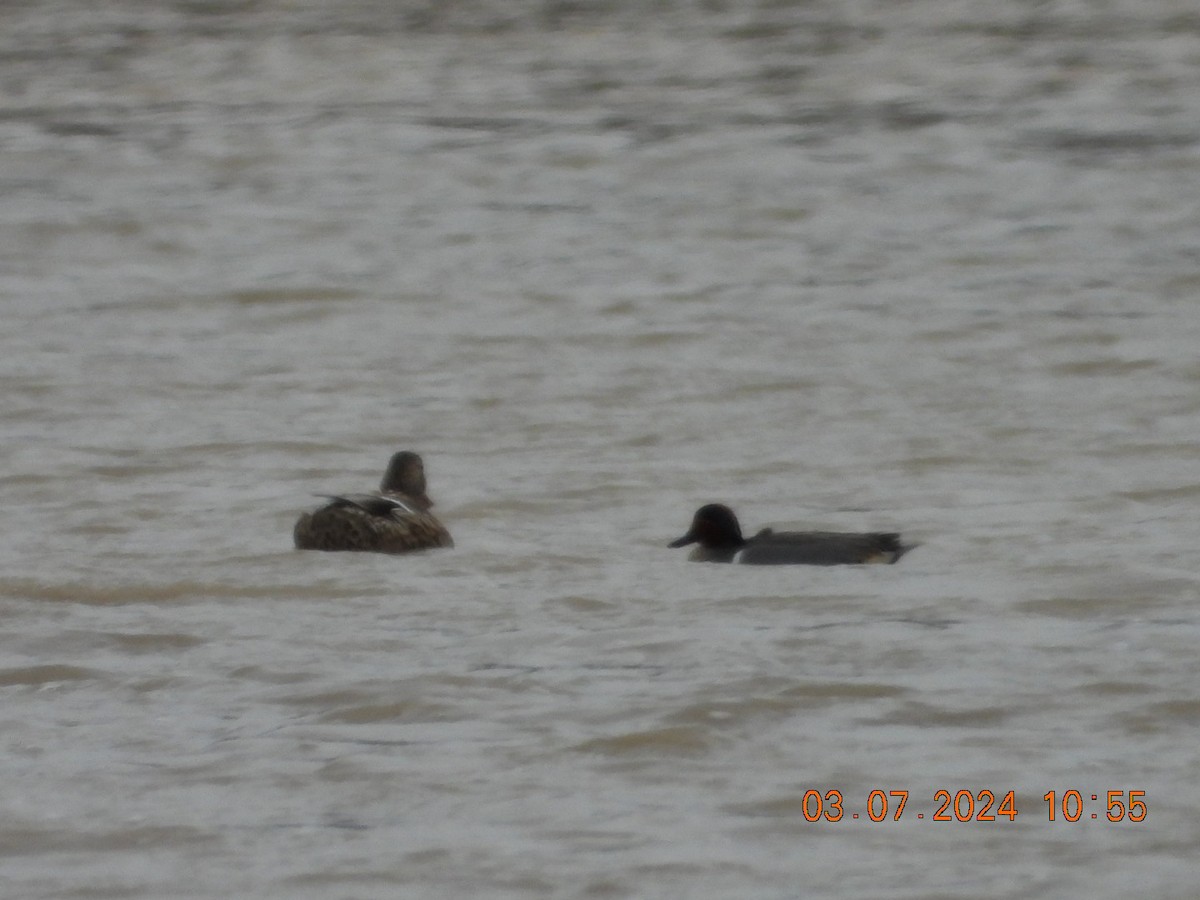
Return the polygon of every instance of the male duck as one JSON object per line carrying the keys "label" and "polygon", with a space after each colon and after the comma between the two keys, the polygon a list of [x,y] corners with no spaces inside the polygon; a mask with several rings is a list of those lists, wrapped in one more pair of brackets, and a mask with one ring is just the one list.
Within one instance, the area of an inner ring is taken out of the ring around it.
{"label": "male duck", "polygon": [[447,530],[429,510],[434,505],[426,493],[426,481],[422,459],[415,452],[401,451],[392,456],[378,493],[326,495],[331,502],[311,513],[302,513],[293,530],[296,548],[332,551],[365,551],[396,554],[440,547],[453,547],[453,541]]}
{"label": "male duck", "polygon": [[700,508],[695,514],[689,532],[668,545],[673,548],[693,543],[700,544],[688,558],[694,561],[757,564],[796,564],[819,565],[894,563],[916,545],[905,545],[900,542],[900,534],[893,533],[775,532],[769,528],[764,528],[748,540],[743,537],[738,520],[730,508],[720,504],[710,504]]}

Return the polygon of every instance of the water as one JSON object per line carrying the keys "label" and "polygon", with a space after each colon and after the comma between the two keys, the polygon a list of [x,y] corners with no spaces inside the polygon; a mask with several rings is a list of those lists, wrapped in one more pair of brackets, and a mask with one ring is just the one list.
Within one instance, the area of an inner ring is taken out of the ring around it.
{"label": "water", "polygon": [[[26,898],[103,897],[1024,897],[1192,896],[1197,872],[1195,503],[1198,494],[1200,219],[1200,19],[1186,2],[621,4],[109,3],[100,10],[68,0],[8,8],[0,44],[0,271],[4,529],[0,550],[3,893]],[[321,491],[369,489],[396,448],[418,449],[457,549],[405,559],[292,551],[290,525]],[[704,501],[731,503],[748,527],[897,528],[924,545],[897,566],[838,570],[696,566],[665,546]],[[1016,821],[932,822],[936,791],[1016,791]],[[1105,822],[1106,791],[1145,791],[1145,822]],[[911,792],[901,821],[869,822],[866,802],[872,790]],[[1077,789],[1086,801],[1080,822],[1050,821],[1042,794]],[[805,793],[843,793],[842,822],[807,822]]]}

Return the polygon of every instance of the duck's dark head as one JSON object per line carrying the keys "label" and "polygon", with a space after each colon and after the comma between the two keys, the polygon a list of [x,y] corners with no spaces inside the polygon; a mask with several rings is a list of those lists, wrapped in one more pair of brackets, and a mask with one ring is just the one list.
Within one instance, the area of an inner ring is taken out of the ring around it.
{"label": "duck's dark head", "polygon": [[730,508],[721,504],[710,504],[700,508],[695,514],[689,531],[683,536],[670,543],[670,547],[675,548],[698,542],[705,548],[741,548],[745,543],[737,518]]}
{"label": "duck's dark head", "polygon": [[427,510],[434,505],[426,493],[427,488],[423,462],[419,455],[410,451],[400,451],[392,456],[382,481],[380,490],[385,493],[397,493],[405,495],[413,501],[422,511]]}

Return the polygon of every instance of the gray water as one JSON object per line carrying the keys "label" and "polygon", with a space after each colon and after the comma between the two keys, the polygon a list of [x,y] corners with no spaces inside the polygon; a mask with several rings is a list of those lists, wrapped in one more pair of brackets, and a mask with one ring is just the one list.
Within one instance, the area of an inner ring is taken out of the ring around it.
{"label": "gray water", "polygon": [[[1195,897],[1198,805],[1196,501],[1200,494],[1200,19],[1193,1],[664,3],[113,2],[7,3],[0,41],[0,362],[4,524],[0,552],[0,880],[5,898],[757,897]],[[393,450],[419,450],[456,549],[408,557],[296,552],[289,530],[319,492],[371,489]],[[819,569],[695,565],[665,546],[705,501],[732,504],[746,526],[900,530],[923,545],[894,567]],[[933,822],[937,791],[1016,792],[1016,819]],[[1107,791],[1144,791],[1145,821],[1106,821]],[[872,790],[910,792],[901,821],[868,819]],[[805,795],[842,792],[842,821],[807,821]],[[1050,820],[1044,793],[1082,795],[1080,821]]]}

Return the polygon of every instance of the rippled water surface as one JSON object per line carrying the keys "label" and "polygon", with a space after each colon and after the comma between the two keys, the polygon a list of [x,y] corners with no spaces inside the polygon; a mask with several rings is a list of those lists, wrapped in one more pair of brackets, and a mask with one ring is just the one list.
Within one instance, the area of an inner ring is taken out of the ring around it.
{"label": "rippled water surface", "polygon": [[[1191,1],[662,3],[110,2],[9,3],[0,37],[0,369],[2,438],[0,867],[7,895],[29,898],[756,897],[1194,897],[1199,729],[1196,504],[1200,494],[1200,17]],[[457,549],[409,557],[296,552],[290,526],[319,492],[371,489],[398,448],[418,449]],[[900,530],[923,545],[894,567],[818,569],[697,566],[665,546],[705,501],[732,504],[747,526]],[[940,789],[967,802],[1015,790],[1016,820],[934,822]],[[869,821],[871,791],[910,792],[901,820]],[[1145,803],[1145,821],[1106,821],[1107,791]]]}

